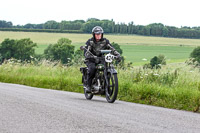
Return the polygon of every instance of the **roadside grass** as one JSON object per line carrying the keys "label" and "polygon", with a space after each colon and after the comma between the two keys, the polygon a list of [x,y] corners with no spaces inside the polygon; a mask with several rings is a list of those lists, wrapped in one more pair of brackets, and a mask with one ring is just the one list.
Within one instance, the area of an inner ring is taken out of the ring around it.
{"label": "roadside grass", "polygon": [[[189,111],[200,112],[200,74],[199,70],[186,65],[182,63],[183,64],[174,64],[163,66],[161,70],[151,70],[149,69],[145,70],[140,67],[136,67],[124,70],[118,68],[119,86],[119,90],[118,99],[126,101],[152,105]],[[22,64],[11,61],[9,61],[0,66],[0,82],[14,83],[37,87],[68,91],[77,92],[83,93],[83,88],[78,84],[81,84],[81,74],[79,70],[79,66],[74,66],[68,67],[55,62],[53,63],[46,61],[41,62],[35,65],[33,64]]]}
{"label": "roadside grass", "polygon": [[120,92],[119,90],[120,95],[118,98],[126,101],[139,103],[152,105],[164,107],[191,111],[200,112],[200,73],[199,69],[195,69],[182,63],[177,64],[173,64],[161,67],[163,68],[159,70],[145,70],[139,67],[124,71],[125,70],[119,70]]}

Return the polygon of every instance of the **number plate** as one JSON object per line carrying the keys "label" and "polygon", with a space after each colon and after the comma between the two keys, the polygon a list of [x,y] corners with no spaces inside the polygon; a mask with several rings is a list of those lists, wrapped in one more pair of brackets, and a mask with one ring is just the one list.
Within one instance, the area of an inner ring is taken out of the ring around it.
{"label": "number plate", "polygon": [[114,55],[113,55],[109,53],[109,55],[108,53],[105,57],[105,61],[109,63],[111,63],[113,61],[114,57]]}

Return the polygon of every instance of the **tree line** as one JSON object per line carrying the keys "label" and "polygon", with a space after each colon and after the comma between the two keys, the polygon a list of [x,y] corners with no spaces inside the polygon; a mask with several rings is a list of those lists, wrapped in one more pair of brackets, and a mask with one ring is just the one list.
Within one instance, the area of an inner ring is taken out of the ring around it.
{"label": "tree line", "polygon": [[200,26],[198,27],[188,27],[186,26],[179,28],[172,26],[168,26],[161,23],[153,23],[145,26],[143,25],[135,25],[133,21],[127,24],[123,23],[116,23],[112,20],[100,20],[95,18],[91,18],[86,21],[82,20],[69,21],[65,21],[57,22],[53,20],[40,24],[33,24],[17,25],[13,25],[12,22],[7,22],[3,20],[0,20],[0,27],[2,31],[3,29],[1,28],[11,28],[16,30],[25,29],[29,31],[38,29],[42,31],[47,32],[53,30],[55,30],[59,32],[68,31],[77,31],[73,33],[75,33],[79,32],[80,33],[91,33],[92,28],[97,25],[102,27],[103,28],[105,33],[120,34],[135,34],[149,36],[171,37],[180,38],[200,38]]}

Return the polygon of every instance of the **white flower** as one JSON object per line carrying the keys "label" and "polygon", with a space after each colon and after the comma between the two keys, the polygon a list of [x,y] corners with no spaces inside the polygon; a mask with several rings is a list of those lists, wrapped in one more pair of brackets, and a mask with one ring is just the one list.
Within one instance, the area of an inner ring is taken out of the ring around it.
{"label": "white flower", "polygon": [[145,58],[141,59],[144,61],[147,61],[147,59]]}
{"label": "white flower", "polygon": [[160,75],[156,73],[152,75],[158,76]]}

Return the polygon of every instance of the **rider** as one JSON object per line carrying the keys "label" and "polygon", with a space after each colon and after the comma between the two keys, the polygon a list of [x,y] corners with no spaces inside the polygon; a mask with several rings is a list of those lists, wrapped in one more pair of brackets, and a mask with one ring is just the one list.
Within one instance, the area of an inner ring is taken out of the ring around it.
{"label": "rider", "polygon": [[87,77],[87,86],[85,86],[86,92],[91,92],[92,79],[94,78],[96,70],[96,65],[101,62],[97,59],[102,55],[100,52],[100,50],[111,50],[112,52],[117,58],[116,58],[119,63],[121,61],[121,57],[119,53],[113,48],[109,41],[105,38],[103,38],[103,30],[100,26],[96,26],[92,29],[92,33],[93,37],[86,42],[86,44],[85,48],[91,52],[86,52],[88,51],[84,50],[84,55],[86,59],[86,62],[85,62],[88,68]]}

